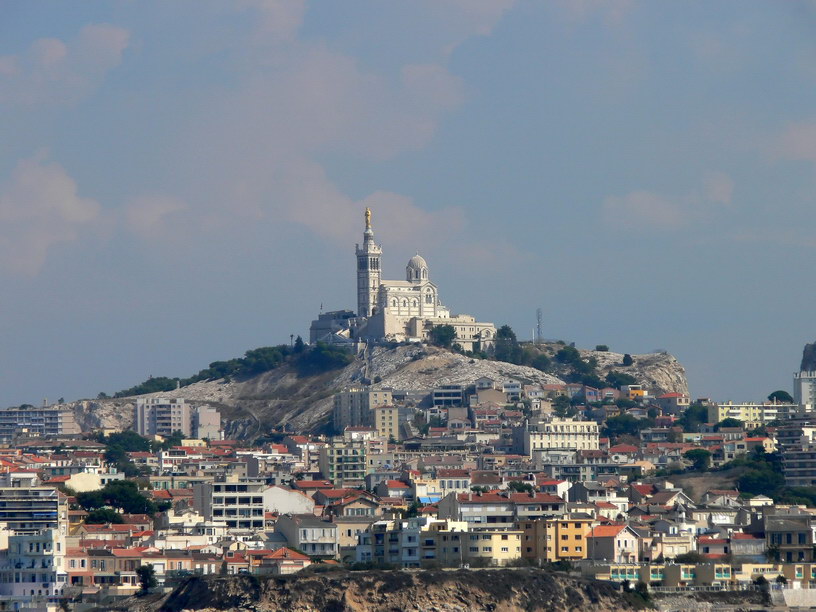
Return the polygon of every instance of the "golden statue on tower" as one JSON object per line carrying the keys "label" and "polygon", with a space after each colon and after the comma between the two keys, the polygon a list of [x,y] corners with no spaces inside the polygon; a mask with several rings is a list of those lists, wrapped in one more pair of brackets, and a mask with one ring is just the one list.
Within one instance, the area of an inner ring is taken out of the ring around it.
{"label": "golden statue on tower", "polygon": [[366,207],[365,212],[365,216],[366,230],[371,229],[371,209],[368,207]]}

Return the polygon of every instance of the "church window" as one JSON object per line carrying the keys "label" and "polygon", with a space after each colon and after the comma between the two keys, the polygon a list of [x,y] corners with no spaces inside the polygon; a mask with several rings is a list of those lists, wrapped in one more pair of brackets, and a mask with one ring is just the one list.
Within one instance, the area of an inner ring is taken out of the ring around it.
{"label": "church window", "polygon": [[412,307],[417,307],[418,304],[416,299],[412,300]]}
{"label": "church window", "polygon": [[423,269],[422,272],[422,277],[423,279],[427,279],[427,269]]}
{"label": "church window", "polygon": [[433,294],[430,292],[429,291],[426,295],[426,299],[425,300],[426,304],[432,304],[433,302]]}
{"label": "church window", "polygon": [[395,299],[392,299],[392,307],[396,307],[395,308],[398,306],[398,301],[395,297]]}
{"label": "church window", "polygon": [[408,304],[406,299],[403,299],[402,305],[403,307],[407,307]]}

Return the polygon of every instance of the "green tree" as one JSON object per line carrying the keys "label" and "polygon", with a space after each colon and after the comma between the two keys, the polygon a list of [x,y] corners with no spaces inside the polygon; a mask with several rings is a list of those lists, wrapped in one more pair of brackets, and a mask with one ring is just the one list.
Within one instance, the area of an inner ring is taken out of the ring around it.
{"label": "green tree", "polygon": [[162,450],[168,450],[171,448],[176,447],[181,445],[184,438],[183,432],[177,430],[173,432],[170,436],[165,437],[161,443],[154,445],[153,450],[157,451]]}
{"label": "green tree", "polygon": [[157,511],[156,504],[140,493],[135,482],[128,480],[116,480],[108,483],[100,490],[85,492],[77,494],[77,503],[84,509],[90,512],[104,507],[120,508],[124,513],[141,513],[152,514]]}
{"label": "green tree", "polygon": [[571,403],[570,398],[565,395],[558,395],[553,401],[553,409],[556,415],[562,418],[575,415],[575,411]]}
{"label": "green tree", "polygon": [[305,350],[305,345],[302,338],[299,334],[294,342],[293,351],[295,354],[299,354]]}
{"label": "green tree", "polygon": [[508,489],[514,491],[519,492],[534,493],[534,487],[529,483],[525,483],[517,480],[513,480],[508,483]]}
{"label": "green tree", "polygon": [[695,564],[703,562],[705,559],[701,554],[695,551],[690,551],[690,552],[679,554],[674,559],[674,563],[691,564]]}
{"label": "green tree", "polygon": [[611,386],[617,389],[624,385],[630,385],[637,384],[637,379],[631,375],[613,370],[606,375],[606,382]]}
{"label": "green tree", "polygon": [[155,574],[155,569],[152,564],[147,564],[141,566],[136,569],[137,576],[139,580],[140,587],[140,591],[138,594],[142,596],[148,594],[151,589],[155,588],[158,584]]}
{"label": "green tree", "polygon": [[772,402],[785,403],[794,403],[794,398],[787,392],[783,390],[778,390],[773,392],[768,396],[768,400]]}
{"label": "green tree", "polygon": [[430,334],[430,339],[433,344],[446,348],[450,348],[453,342],[458,337],[455,328],[451,325],[446,324],[444,325],[437,325],[432,328]]}
{"label": "green tree", "polygon": [[298,356],[297,364],[298,372],[302,375],[309,375],[320,374],[347,366],[354,360],[354,356],[346,348],[329,345],[321,342],[317,342],[314,347],[310,347],[309,351],[305,351]]}
{"label": "green tree", "polygon": [[708,468],[711,456],[710,451],[703,449],[692,449],[685,452],[683,456],[693,462],[692,468],[696,471],[703,471]]}
{"label": "green tree", "polygon": [[598,345],[596,345],[595,350],[601,352],[607,352],[610,350],[609,349],[608,345],[602,344]]}
{"label": "green tree", "polygon": [[504,340],[509,340],[513,342],[517,342],[517,337],[515,333],[509,325],[505,324],[500,327],[497,331],[496,338]]}
{"label": "green tree", "polygon": [[743,422],[737,419],[729,417],[717,423],[714,428],[716,432],[723,428],[743,428]]}
{"label": "green tree", "polygon": [[89,512],[84,521],[87,524],[105,524],[109,523],[114,524],[120,524],[124,523],[124,519],[120,513],[110,508],[99,508]]}
{"label": "green tree", "polygon": [[531,363],[532,367],[542,371],[546,371],[551,367],[551,362],[548,356],[542,353],[534,357]]}
{"label": "green tree", "polygon": [[678,426],[682,427],[683,431],[688,433],[700,431],[701,425],[708,422],[708,411],[707,407],[701,404],[696,403],[689,406],[677,422]]}
{"label": "green tree", "polygon": [[604,435],[616,439],[623,435],[627,435],[635,437],[639,436],[640,431],[653,425],[654,421],[650,419],[639,419],[627,414],[623,414],[619,416],[608,418],[605,423],[604,428]]}
{"label": "green tree", "polygon": [[496,360],[517,364],[521,364],[524,358],[524,353],[519,344],[515,333],[509,325],[502,325],[497,331],[493,351]]}
{"label": "green tree", "polygon": [[575,347],[571,346],[565,346],[558,350],[555,356],[556,360],[562,363],[569,364],[573,364],[581,359],[579,351]]}
{"label": "green tree", "polygon": [[632,366],[634,362],[633,359],[630,354],[624,354],[623,360],[622,361],[622,365],[626,367]]}

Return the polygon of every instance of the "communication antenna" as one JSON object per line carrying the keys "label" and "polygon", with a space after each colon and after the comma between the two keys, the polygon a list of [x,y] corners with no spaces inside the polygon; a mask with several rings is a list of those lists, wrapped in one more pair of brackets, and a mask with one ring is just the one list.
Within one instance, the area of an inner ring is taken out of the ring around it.
{"label": "communication antenna", "polygon": [[542,325],[543,313],[542,308],[539,307],[536,312],[537,319],[536,334],[536,344],[541,343],[543,335],[542,334]]}

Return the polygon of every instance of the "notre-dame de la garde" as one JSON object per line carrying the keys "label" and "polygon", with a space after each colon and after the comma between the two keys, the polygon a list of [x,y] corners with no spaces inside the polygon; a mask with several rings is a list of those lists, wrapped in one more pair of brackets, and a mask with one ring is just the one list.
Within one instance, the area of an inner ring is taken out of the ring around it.
{"label": "notre-dame de la garde", "polygon": [[493,323],[479,322],[471,315],[451,315],[449,309],[441,303],[437,286],[431,281],[427,262],[418,254],[410,258],[406,267],[406,281],[381,280],[382,247],[375,243],[370,210],[366,208],[363,246],[358,244],[356,248],[357,290],[357,312],[345,310],[322,313],[310,325],[310,342],[353,343],[360,341],[410,341],[417,342],[427,340],[431,329],[438,325],[451,325],[456,331],[456,342],[465,350],[487,350],[494,342],[496,329]]}

